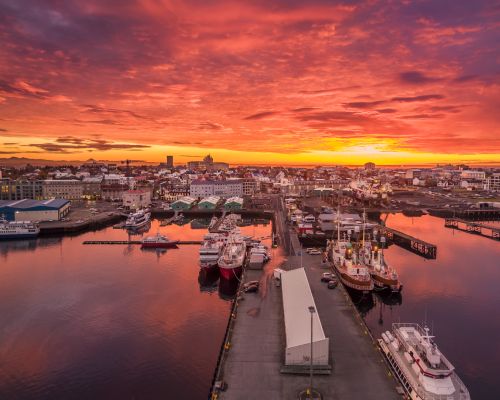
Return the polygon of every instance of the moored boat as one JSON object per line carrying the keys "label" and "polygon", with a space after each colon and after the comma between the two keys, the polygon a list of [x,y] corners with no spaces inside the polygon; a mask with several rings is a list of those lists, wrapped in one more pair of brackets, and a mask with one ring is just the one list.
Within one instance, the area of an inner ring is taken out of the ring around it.
{"label": "moored boat", "polygon": [[400,281],[396,270],[387,265],[383,256],[383,251],[379,248],[377,244],[368,242],[363,246],[361,257],[363,262],[367,267],[376,288],[390,290],[394,292],[400,292],[402,289],[402,285]]}
{"label": "moored boat", "polygon": [[392,323],[392,332],[388,331],[384,332],[378,340],[381,349],[388,361],[394,373],[399,380],[410,399],[415,400],[435,400],[439,399],[454,400],[470,400],[470,395],[466,387],[455,372],[455,368],[445,356],[440,352],[427,327],[422,328],[418,323]]}
{"label": "moored boat", "polygon": [[199,250],[200,265],[201,269],[206,268],[216,267],[219,259],[221,255],[224,248],[225,243],[227,239],[225,235],[213,234],[207,234],[204,238],[204,240]]}
{"label": "moored boat", "polygon": [[40,231],[39,225],[37,223],[29,221],[8,221],[0,217],[0,240],[22,239],[33,238],[37,237]]}
{"label": "moored boat", "polygon": [[246,243],[240,235],[232,233],[229,236],[221,256],[218,261],[218,266],[222,277],[227,280],[237,279],[241,273],[246,254]]}
{"label": "moored boat", "polygon": [[125,223],[125,228],[130,229],[137,229],[142,227],[148,224],[150,220],[151,214],[148,210],[138,210],[138,211],[129,215]]}
{"label": "moored boat", "polygon": [[333,265],[341,281],[347,288],[364,293],[369,292],[375,287],[369,273],[367,267],[358,262],[356,253],[354,251],[352,244],[348,241],[338,240],[330,244],[333,263]]}

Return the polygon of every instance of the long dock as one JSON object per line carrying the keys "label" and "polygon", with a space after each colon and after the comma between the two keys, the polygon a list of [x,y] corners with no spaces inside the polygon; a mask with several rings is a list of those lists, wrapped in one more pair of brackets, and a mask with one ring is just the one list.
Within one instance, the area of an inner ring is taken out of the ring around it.
{"label": "long dock", "polygon": [[455,229],[473,234],[479,235],[485,237],[496,240],[500,240],[500,226],[494,226],[476,222],[468,221],[462,219],[456,218],[445,218],[445,227]]}
{"label": "long dock", "polygon": [[[138,240],[132,240],[128,241],[84,241],[83,244],[86,245],[122,245],[141,244],[142,242]],[[178,245],[201,245],[202,243],[201,241],[197,241],[193,240],[191,241],[176,241],[177,246]]]}
{"label": "long dock", "polygon": [[384,226],[378,225],[379,233],[394,243],[408,250],[424,257],[428,259],[436,259],[437,255],[437,246],[394,229]]}

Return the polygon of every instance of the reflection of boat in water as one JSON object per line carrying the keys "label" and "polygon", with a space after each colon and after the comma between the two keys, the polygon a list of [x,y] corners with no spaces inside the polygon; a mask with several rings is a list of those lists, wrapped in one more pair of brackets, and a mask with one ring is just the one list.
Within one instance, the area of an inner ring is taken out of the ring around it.
{"label": "reflection of boat in water", "polygon": [[217,268],[201,268],[198,276],[198,280],[200,287],[200,291],[205,292],[212,292],[217,290],[217,282],[219,278],[219,272]]}
{"label": "reflection of boat in water", "polygon": [[208,228],[210,224],[210,220],[205,218],[200,218],[202,219],[193,219],[190,224],[191,229],[206,229]]}
{"label": "reflection of boat in water", "polygon": [[363,293],[357,290],[353,290],[347,286],[345,286],[348,293],[353,303],[356,307],[359,312],[363,317],[373,308],[374,308],[375,304],[374,298],[372,292]]}
{"label": "reflection of boat in water", "polygon": [[141,248],[164,248],[162,249],[171,248],[177,248],[177,241],[173,241],[168,239],[169,238],[159,233],[156,234],[158,235],[145,237],[141,242]]}
{"label": "reflection of boat in water", "polygon": [[402,304],[402,293],[400,292],[382,291],[378,291],[380,292],[375,292],[375,296],[384,304],[390,306],[398,306]]}
{"label": "reflection of boat in water", "polygon": [[392,323],[392,331],[385,331],[378,340],[381,349],[410,399],[415,400],[436,400],[440,399],[453,400],[471,400],[468,390],[456,373],[454,367],[446,357],[441,353],[429,332],[429,328],[413,323]]}
{"label": "reflection of boat in water", "polygon": [[229,301],[234,299],[236,295],[239,284],[239,280],[237,279],[229,279],[231,280],[225,279],[221,274],[219,282],[219,296],[221,299]]}

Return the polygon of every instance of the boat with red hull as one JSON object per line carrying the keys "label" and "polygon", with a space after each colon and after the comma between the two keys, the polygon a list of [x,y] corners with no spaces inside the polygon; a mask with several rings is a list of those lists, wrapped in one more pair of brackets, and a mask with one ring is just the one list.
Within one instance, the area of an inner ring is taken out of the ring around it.
{"label": "boat with red hull", "polygon": [[219,270],[222,277],[227,280],[238,279],[241,274],[246,254],[246,243],[240,235],[236,234],[231,234],[228,239],[218,263]]}

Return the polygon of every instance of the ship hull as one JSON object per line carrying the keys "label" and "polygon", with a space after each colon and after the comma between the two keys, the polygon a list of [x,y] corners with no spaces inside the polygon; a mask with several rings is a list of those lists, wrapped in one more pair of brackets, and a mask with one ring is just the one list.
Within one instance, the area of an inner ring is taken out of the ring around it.
{"label": "ship hull", "polygon": [[36,238],[38,235],[38,233],[23,233],[21,234],[12,234],[0,235],[0,241],[3,240],[8,240],[25,239],[29,239]]}
{"label": "ship hull", "polygon": [[233,268],[224,268],[219,266],[220,275],[226,280],[230,281],[231,280],[237,280],[241,274],[242,270],[242,266],[237,267]]}
{"label": "ship hull", "polygon": [[171,248],[177,248],[177,242],[168,242],[166,243],[143,243],[141,244],[141,248],[164,248],[162,249]]}
{"label": "ship hull", "polygon": [[389,290],[393,292],[399,292],[402,290],[402,286],[400,282],[398,280],[385,278],[377,274],[371,272],[371,276],[375,287],[379,288],[377,289],[382,289]]}
{"label": "ship hull", "polygon": [[344,272],[337,269],[338,274],[342,283],[350,289],[362,293],[367,293],[372,291],[374,287],[373,283],[371,281],[367,282],[358,280],[353,278],[349,275]]}

